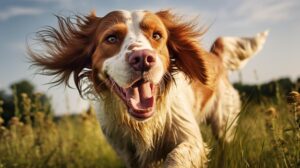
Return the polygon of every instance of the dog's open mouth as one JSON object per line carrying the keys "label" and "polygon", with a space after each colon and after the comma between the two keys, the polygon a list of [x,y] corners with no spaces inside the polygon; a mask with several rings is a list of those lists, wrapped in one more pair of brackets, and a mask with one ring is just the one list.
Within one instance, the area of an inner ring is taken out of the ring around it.
{"label": "dog's open mouth", "polygon": [[113,89],[118,96],[122,99],[128,108],[128,111],[130,115],[138,119],[144,120],[150,117],[154,114],[155,102],[155,94],[156,86],[152,83],[148,81],[146,81],[142,79],[134,83],[128,88],[123,88],[118,85],[113,79],[109,78],[109,80],[112,85]]}

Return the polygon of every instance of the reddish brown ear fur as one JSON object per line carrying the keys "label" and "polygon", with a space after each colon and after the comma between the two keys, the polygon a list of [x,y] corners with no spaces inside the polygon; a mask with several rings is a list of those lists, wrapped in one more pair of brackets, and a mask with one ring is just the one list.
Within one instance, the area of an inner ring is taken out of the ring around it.
{"label": "reddish brown ear fur", "polygon": [[[203,31],[197,29],[196,25],[191,22],[182,22],[181,19],[172,14],[168,11],[161,11],[156,13],[161,19],[165,25],[169,32],[168,43],[167,41],[170,54],[175,60],[175,69],[182,71],[191,79],[196,79],[200,80],[204,84],[206,84],[208,79],[204,61],[202,58],[206,56],[206,52],[201,48],[198,39],[203,35]],[[174,71],[174,69],[171,70]]]}
{"label": "reddish brown ear fur", "polygon": [[74,80],[77,88],[80,93],[79,85],[80,79],[84,76],[91,75],[90,71],[82,71],[86,68],[91,68],[91,56],[94,51],[95,45],[95,35],[97,26],[101,18],[96,17],[93,13],[88,16],[75,16],[76,23],[72,22],[74,20],[69,17],[65,18],[57,16],[59,26],[59,30],[52,27],[47,27],[36,34],[38,41],[42,44],[43,52],[38,53],[34,51],[28,47],[28,54],[30,55],[33,65],[40,66],[43,71],[42,74],[55,76],[56,80],[51,83],[57,84],[64,83],[69,87],[69,79],[72,73],[73,73]]}

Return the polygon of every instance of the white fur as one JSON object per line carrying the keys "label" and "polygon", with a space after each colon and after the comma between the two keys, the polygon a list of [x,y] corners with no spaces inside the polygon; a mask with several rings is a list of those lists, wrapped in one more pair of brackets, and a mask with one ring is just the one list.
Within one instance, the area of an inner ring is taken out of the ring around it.
{"label": "white fur", "polygon": [[203,119],[207,121],[211,124],[213,133],[220,139],[224,139],[227,142],[231,142],[233,139],[235,134],[235,130],[238,118],[239,112],[240,114],[241,103],[240,99],[239,94],[233,87],[229,82],[227,79],[221,79],[218,83],[217,89],[208,102],[203,111],[204,115]]}

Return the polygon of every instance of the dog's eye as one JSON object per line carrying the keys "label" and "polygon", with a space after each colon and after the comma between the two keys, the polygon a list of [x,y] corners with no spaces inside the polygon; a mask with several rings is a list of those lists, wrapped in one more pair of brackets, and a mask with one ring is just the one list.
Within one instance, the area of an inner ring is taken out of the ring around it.
{"label": "dog's eye", "polygon": [[115,35],[111,35],[107,36],[105,41],[111,44],[115,44],[118,40],[118,37]]}
{"label": "dog's eye", "polygon": [[152,36],[153,39],[157,41],[161,39],[162,37],[161,33],[157,32],[154,32]]}

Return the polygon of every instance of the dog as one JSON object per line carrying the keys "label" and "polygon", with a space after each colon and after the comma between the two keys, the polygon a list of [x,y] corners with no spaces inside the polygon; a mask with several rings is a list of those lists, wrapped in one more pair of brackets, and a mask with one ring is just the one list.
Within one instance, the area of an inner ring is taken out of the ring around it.
{"label": "dog", "polygon": [[[259,33],[253,37],[219,37],[213,44],[210,51],[206,51],[200,44],[199,40],[205,32],[194,21],[188,21],[168,10],[153,12],[142,10],[132,11],[121,10],[113,11],[102,17],[96,16],[95,12],[85,16],[75,16],[75,19],[58,16],[59,28],[47,27],[36,34],[44,49],[42,53],[29,48],[28,52],[34,65],[39,66],[45,75],[54,75],[57,80],[53,83],[69,85],[69,78],[73,77],[77,88],[82,97],[88,92],[95,92],[99,103],[97,114],[102,130],[108,141],[124,161],[127,167],[150,167],[160,162],[165,167],[205,167],[209,150],[202,138],[199,126],[201,122],[211,123],[213,134],[219,139],[229,143],[233,138],[241,103],[239,95],[228,80],[228,72],[241,69],[251,57],[261,50],[266,40],[268,32]],[[84,81],[89,81],[91,85],[87,85]]]}

